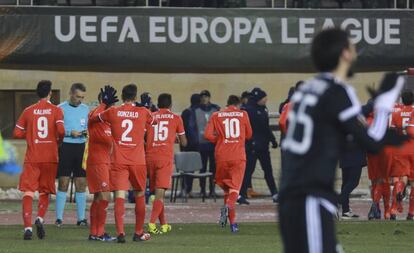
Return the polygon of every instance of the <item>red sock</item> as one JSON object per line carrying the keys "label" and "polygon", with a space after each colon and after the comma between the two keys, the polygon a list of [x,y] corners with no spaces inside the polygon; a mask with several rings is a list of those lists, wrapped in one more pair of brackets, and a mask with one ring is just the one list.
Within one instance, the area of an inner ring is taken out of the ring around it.
{"label": "red sock", "polygon": [[395,183],[394,181],[394,186],[392,194],[393,198],[392,196],[391,214],[396,214],[398,209],[397,196],[397,194],[403,191],[404,187],[404,183],[401,181],[396,181]]}
{"label": "red sock", "polygon": [[390,203],[391,191],[389,182],[384,182],[382,188],[382,193],[384,205],[384,215],[390,212]]}
{"label": "red sock", "polygon": [[99,235],[97,233],[97,212],[98,204],[99,202],[94,200],[91,205],[90,210],[90,234],[95,236]]}
{"label": "red sock", "polygon": [[153,205],[150,219],[150,223],[155,223],[159,216],[162,211],[163,207],[163,202],[161,200],[157,199],[155,199],[153,203]]}
{"label": "red sock", "polygon": [[224,192],[224,204],[226,205],[228,200],[229,194],[228,192]]}
{"label": "red sock", "polygon": [[161,225],[167,224],[165,216],[165,211],[164,213],[165,207],[163,204],[161,212],[159,216],[159,220]]}
{"label": "red sock", "polygon": [[106,200],[100,200],[98,203],[97,210],[96,215],[97,213],[97,235],[100,236],[104,234],[105,232],[105,228],[107,213],[107,209],[109,202]]}
{"label": "red sock", "polygon": [[372,198],[374,202],[374,203],[378,204],[380,202],[382,195],[382,184],[374,184],[372,187]]}
{"label": "red sock", "polygon": [[408,213],[411,215],[414,215],[414,186],[411,186],[411,189],[409,201],[409,209]]}
{"label": "red sock", "polygon": [[143,196],[138,196],[140,197],[135,197],[135,214],[136,218],[135,229],[135,233],[138,235],[142,235],[143,233],[143,227],[145,219],[145,197]]}
{"label": "red sock", "polygon": [[235,208],[236,206],[236,202],[238,197],[238,193],[236,192],[230,192],[229,196],[228,197],[226,205],[228,206],[229,210],[229,218],[230,224],[235,224],[236,214]]}
{"label": "red sock", "polygon": [[25,228],[31,227],[32,225],[32,209],[33,197],[29,196],[24,196],[22,200],[22,213],[24,225]]}
{"label": "red sock", "polygon": [[46,213],[48,208],[49,202],[49,194],[45,193],[41,193],[39,194],[38,211],[38,217],[42,217],[40,218],[44,219]]}
{"label": "red sock", "polygon": [[122,234],[125,235],[124,226],[125,207],[125,199],[123,198],[115,198],[115,207],[114,205],[115,213],[115,220],[117,233],[118,235]]}

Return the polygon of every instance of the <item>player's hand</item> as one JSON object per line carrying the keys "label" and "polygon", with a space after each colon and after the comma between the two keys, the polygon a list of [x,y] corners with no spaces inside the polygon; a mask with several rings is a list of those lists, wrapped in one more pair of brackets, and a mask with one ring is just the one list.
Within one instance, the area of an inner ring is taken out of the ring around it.
{"label": "player's hand", "polygon": [[117,92],[116,89],[109,85],[106,85],[103,90],[101,87],[102,101],[102,102],[108,106],[110,106],[114,104],[119,101],[116,95]]}
{"label": "player's hand", "polygon": [[396,129],[388,129],[384,137],[383,141],[385,145],[398,146],[400,146],[411,139],[412,138],[408,135],[399,134]]}
{"label": "player's hand", "polygon": [[82,136],[83,135],[82,132],[77,131],[73,130],[71,131],[71,135],[73,138],[77,138]]}
{"label": "player's hand", "polygon": [[271,148],[273,149],[277,149],[278,147],[278,145],[277,141],[273,141],[272,144]]}
{"label": "player's hand", "polygon": [[368,87],[368,91],[374,99],[374,110],[384,110],[388,112],[391,112],[395,104],[404,85],[405,81],[404,77],[394,72],[390,72],[385,74],[381,82],[379,87],[376,91]]}

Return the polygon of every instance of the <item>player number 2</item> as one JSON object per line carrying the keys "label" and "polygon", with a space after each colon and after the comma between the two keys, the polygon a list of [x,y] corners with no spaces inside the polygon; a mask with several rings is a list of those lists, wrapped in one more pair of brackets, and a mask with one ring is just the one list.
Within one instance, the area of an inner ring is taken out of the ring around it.
{"label": "player number 2", "polygon": [[133,123],[130,119],[126,119],[122,121],[121,126],[122,128],[126,128],[126,129],[123,133],[121,137],[121,141],[126,142],[130,142],[132,141],[132,137],[128,136],[128,135],[131,131],[133,127]]}
{"label": "player number 2", "polygon": [[165,141],[168,137],[168,121],[160,121],[157,125],[153,125],[154,129],[154,141]]}
{"label": "player number 2", "polygon": [[[292,97],[292,103],[299,103],[298,111],[291,110],[288,115],[288,120],[289,124],[286,138],[282,144],[282,148],[289,150],[293,153],[302,155],[308,151],[311,146],[312,142],[312,136],[314,127],[314,123],[311,117],[306,113],[306,109],[313,106],[317,104],[318,99],[315,95],[311,94],[305,94],[298,92]],[[302,136],[297,139],[293,136],[299,137],[296,133],[298,125],[302,125]]]}
{"label": "player number 2", "polygon": [[43,139],[48,137],[48,121],[46,117],[39,117],[37,121],[38,137]]}
{"label": "player number 2", "polygon": [[235,118],[230,119],[228,118],[223,121],[223,122],[225,126],[225,135],[226,139],[233,138],[238,138],[240,135],[240,123],[239,119]]}

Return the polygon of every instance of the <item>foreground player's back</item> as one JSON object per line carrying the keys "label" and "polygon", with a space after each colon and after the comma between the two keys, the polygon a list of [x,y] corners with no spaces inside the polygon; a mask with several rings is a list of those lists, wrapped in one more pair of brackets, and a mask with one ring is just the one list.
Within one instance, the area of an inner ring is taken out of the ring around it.
{"label": "foreground player's back", "polygon": [[28,146],[26,154],[25,162],[57,162],[58,160],[57,148],[59,139],[64,136],[63,119],[63,111],[46,99],[41,99],[36,103],[26,108],[23,112],[16,124],[16,128],[14,134],[15,137],[20,138],[25,138]]}
{"label": "foreground player's back", "polygon": [[283,178],[281,184],[281,191],[297,191],[301,193],[309,193],[322,190],[329,192],[333,192],[333,186],[335,175],[335,169],[338,161],[341,145],[345,139],[345,135],[341,126],[340,122],[345,121],[359,114],[360,110],[359,104],[354,92],[353,88],[343,83],[336,81],[333,76],[329,74],[325,74],[308,81],[293,95],[291,109],[288,116],[289,124],[286,137],[282,145],[284,152],[283,166]]}

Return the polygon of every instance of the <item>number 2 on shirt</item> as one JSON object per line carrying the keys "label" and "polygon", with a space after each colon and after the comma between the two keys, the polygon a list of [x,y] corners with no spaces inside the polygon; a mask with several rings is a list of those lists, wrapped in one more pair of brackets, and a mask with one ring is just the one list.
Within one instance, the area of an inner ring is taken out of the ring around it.
{"label": "number 2 on shirt", "polygon": [[121,126],[122,128],[126,128],[126,129],[123,133],[121,137],[121,141],[124,142],[132,142],[132,137],[128,136],[128,135],[131,131],[133,127],[133,123],[130,119],[126,119],[122,121]]}

